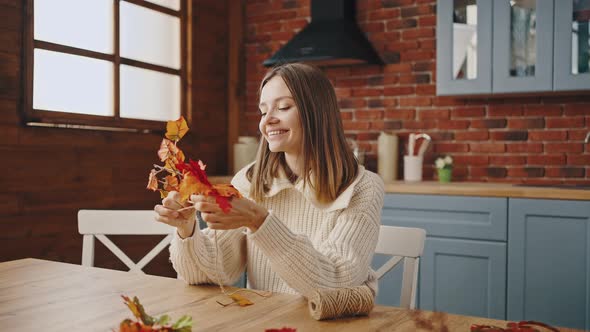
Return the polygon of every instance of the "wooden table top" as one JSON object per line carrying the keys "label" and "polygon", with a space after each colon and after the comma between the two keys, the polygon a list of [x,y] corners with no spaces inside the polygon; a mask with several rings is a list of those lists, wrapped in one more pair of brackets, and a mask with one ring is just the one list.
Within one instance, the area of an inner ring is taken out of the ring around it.
{"label": "wooden table top", "polygon": [[[268,298],[262,298],[255,295],[248,295],[256,304],[243,308],[235,305],[220,307],[215,300],[228,302],[217,286],[190,286],[179,280],[167,278],[33,259],[24,259],[0,263],[0,329],[8,331],[109,331],[116,328],[124,318],[133,318],[119,295],[138,296],[149,315],[156,316],[166,313],[170,315],[173,321],[185,314],[191,315],[193,319],[193,331],[263,331],[270,328],[292,327],[300,331],[365,331],[384,330],[407,331],[441,331],[445,325],[448,331],[468,331],[472,323],[506,327],[506,322],[490,319],[381,306],[375,307],[370,316],[328,321],[315,321],[309,314],[306,300],[300,296],[277,293]],[[575,331],[570,328],[561,331]]]}

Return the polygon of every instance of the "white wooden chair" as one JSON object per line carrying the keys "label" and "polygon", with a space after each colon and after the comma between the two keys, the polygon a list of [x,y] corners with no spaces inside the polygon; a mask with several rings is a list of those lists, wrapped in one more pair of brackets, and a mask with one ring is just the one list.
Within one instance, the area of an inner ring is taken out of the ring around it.
{"label": "white wooden chair", "polygon": [[379,280],[388,272],[403,260],[403,275],[400,302],[400,306],[404,308],[414,309],[418,278],[419,260],[423,252],[426,233],[424,229],[404,227],[381,226],[377,245],[375,253],[389,255],[393,256],[375,272]]}
{"label": "white wooden chair", "polygon": [[[155,212],[152,210],[80,210],[78,213],[78,223],[79,233],[83,235],[82,266],[94,266],[94,239],[96,238],[101,242],[127,266],[133,272],[144,274],[142,270],[145,266],[171,242],[175,228],[171,226],[155,221]],[[133,262],[126,254],[109,239],[105,235],[168,235],[137,263]]]}

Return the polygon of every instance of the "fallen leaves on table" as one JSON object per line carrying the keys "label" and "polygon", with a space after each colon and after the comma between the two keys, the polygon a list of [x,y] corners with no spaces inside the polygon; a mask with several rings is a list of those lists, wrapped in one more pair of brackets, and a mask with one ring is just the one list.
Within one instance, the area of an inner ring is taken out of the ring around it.
{"label": "fallen leaves on table", "polygon": [[506,328],[490,325],[486,325],[472,324],[470,328],[470,332],[536,332],[547,331],[558,332],[560,331],[556,328],[544,323],[536,321],[521,321],[519,322],[508,322]]}
{"label": "fallen leaves on table", "polygon": [[136,319],[137,320],[126,319],[121,322],[119,326],[119,332],[141,332],[145,331],[160,332],[188,332],[192,331],[192,317],[186,315],[182,317],[173,324],[170,324],[170,317],[167,315],[163,315],[158,318],[148,315],[145,311],[143,306],[135,296],[132,301],[128,296],[122,295],[124,302],[131,311]]}
{"label": "fallen leaves on table", "polygon": [[169,191],[178,191],[181,197],[181,201],[185,202],[194,194],[209,196],[214,197],[216,201],[222,210],[227,213],[231,208],[230,200],[233,197],[241,198],[239,191],[229,184],[220,184],[212,185],[208,179],[205,170],[206,166],[201,160],[195,161],[190,159],[186,162],[186,157],[182,150],[178,147],[178,143],[189,130],[188,126],[184,118],[180,116],[179,120],[167,122],[167,131],[163,139],[157,152],[160,161],[164,163],[164,166],[157,165],[150,171],[146,188],[154,191],[159,190],[162,198],[166,197]]}

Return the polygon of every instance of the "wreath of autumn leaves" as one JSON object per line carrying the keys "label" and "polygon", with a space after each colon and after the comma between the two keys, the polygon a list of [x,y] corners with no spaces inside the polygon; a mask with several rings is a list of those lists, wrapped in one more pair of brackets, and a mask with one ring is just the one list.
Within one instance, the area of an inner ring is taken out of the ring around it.
{"label": "wreath of autumn leaves", "polygon": [[170,191],[175,191],[179,192],[182,203],[187,201],[191,195],[195,194],[215,197],[217,203],[223,211],[227,213],[231,208],[230,200],[233,197],[241,198],[239,191],[229,184],[218,184],[212,185],[209,181],[205,171],[206,165],[199,159],[196,163],[193,159],[186,162],[186,156],[177,144],[189,130],[188,126],[184,118],[180,116],[179,120],[167,122],[166,133],[161,143],[157,154],[163,166],[154,164],[154,168],[150,171],[147,188],[154,191],[160,190],[161,198],[166,197]]}

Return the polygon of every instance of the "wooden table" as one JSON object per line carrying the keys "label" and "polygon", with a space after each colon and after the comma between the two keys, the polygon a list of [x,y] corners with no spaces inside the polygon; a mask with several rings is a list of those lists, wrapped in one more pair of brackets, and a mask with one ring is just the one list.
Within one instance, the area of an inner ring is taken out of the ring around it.
{"label": "wooden table", "polygon": [[[490,324],[505,327],[507,322],[482,318],[380,306],[375,307],[369,317],[364,317],[318,322],[309,316],[306,299],[299,296],[277,293],[268,298],[249,296],[256,304],[246,307],[232,306],[222,307],[215,300],[228,301],[216,286],[190,286],[179,280],[83,266],[33,259],[24,259],[0,263],[0,331],[109,331],[118,327],[118,323],[125,318],[132,318],[132,314],[123,303],[120,295],[138,296],[149,314],[156,316],[167,313],[175,320],[185,314],[193,316],[193,331],[263,331],[269,328],[292,327],[300,331],[372,331],[379,330],[412,331],[441,331],[445,325],[448,331],[468,331],[471,323]],[[574,331],[569,328],[561,331]]]}

